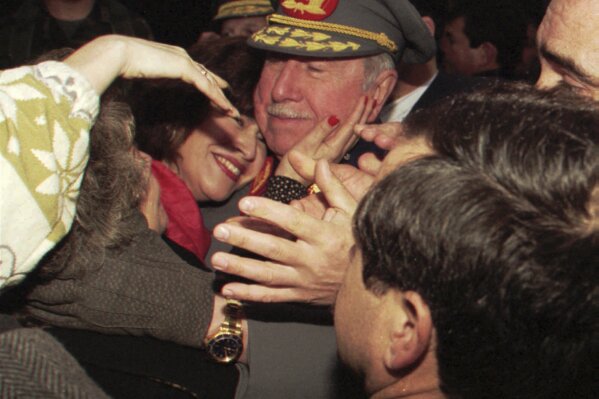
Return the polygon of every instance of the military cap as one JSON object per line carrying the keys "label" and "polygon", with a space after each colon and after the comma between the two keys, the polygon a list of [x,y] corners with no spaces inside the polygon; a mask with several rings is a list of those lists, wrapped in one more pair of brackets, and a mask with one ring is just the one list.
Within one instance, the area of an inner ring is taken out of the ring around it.
{"label": "military cap", "polygon": [[260,49],[293,55],[332,58],[366,56],[385,52],[390,54],[396,62],[422,63],[432,58],[435,52],[435,42],[430,32],[423,22],[420,15],[408,0],[279,0],[276,11],[268,17],[268,25],[252,35],[248,41],[249,45]]}
{"label": "military cap", "polygon": [[216,16],[212,20],[217,21],[232,18],[258,16],[271,14],[274,10],[270,0],[231,0],[225,1],[219,6]]}

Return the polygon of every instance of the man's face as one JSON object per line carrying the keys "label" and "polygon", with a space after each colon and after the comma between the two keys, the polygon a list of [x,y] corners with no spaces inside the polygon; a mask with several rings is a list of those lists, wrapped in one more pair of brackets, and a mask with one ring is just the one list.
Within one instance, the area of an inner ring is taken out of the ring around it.
{"label": "man's face", "polygon": [[[372,392],[391,383],[396,377],[391,376],[384,366],[383,358],[385,349],[388,345],[382,333],[385,327],[389,327],[389,312],[398,312],[397,303],[392,300],[391,290],[381,295],[376,295],[370,290],[366,289],[362,276],[363,269],[361,252],[353,246],[350,256],[351,262],[348,268],[343,282],[336,298],[334,317],[338,348],[342,360],[355,371],[365,377],[365,384],[367,392]],[[416,159],[434,153],[423,135],[412,138],[407,138],[387,155],[376,177],[377,182],[396,168]]]}
{"label": "man's face", "polygon": [[318,122],[331,116],[336,116],[342,123],[350,115],[358,101],[362,101],[365,94],[363,89],[364,77],[364,62],[362,58],[344,59],[339,60],[277,56],[269,56],[266,61],[254,95],[255,117],[268,146],[277,156],[281,157],[314,128]]}
{"label": "man's face", "polygon": [[478,67],[477,50],[472,48],[469,38],[464,34],[465,21],[464,17],[458,17],[447,23],[443,32],[440,43],[440,48],[443,54],[443,67],[448,73],[452,73],[464,75],[472,75],[479,72]]}
{"label": "man's face", "polygon": [[365,377],[365,388],[368,393],[376,391],[379,387],[389,385],[393,380],[385,370],[383,361],[386,337],[383,332],[388,322],[389,309],[386,307],[391,305],[386,293],[380,296],[376,295],[365,287],[362,277],[362,253],[353,247],[351,257],[351,263],[345,275],[344,281],[337,295],[334,314],[336,335],[339,353],[342,360],[356,372]]}
{"label": "man's face", "polygon": [[539,46],[541,65],[541,74],[537,83],[538,87],[553,87],[563,82],[575,88],[582,94],[599,101],[599,2],[595,0],[552,0],[537,33],[537,42]]}

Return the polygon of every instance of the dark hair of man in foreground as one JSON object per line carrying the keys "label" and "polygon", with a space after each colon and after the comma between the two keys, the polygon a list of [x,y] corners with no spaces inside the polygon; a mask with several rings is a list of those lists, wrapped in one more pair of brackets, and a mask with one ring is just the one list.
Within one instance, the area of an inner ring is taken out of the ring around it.
{"label": "dark hair of man in foreground", "polygon": [[411,134],[428,134],[436,154],[403,165],[379,183],[362,201],[354,218],[354,234],[362,254],[364,284],[374,295],[381,295],[389,290],[412,291],[420,295],[429,308],[434,328],[434,343],[440,387],[448,397],[473,398],[594,398],[599,389],[596,376],[599,300],[597,267],[599,263],[599,116],[596,103],[579,98],[562,88],[549,92],[538,91],[527,86],[502,85],[472,94],[459,96],[431,110],[416,114],[405,122]]}

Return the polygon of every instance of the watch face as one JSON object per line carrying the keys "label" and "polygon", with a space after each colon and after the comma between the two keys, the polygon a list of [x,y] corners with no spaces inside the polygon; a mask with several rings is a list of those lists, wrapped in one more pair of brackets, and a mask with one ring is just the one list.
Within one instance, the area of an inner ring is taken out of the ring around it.
{"label": "watch face", "polygon": [[236,335],[227,333],[223,333],[211,339],[207,346],[208,351],[214,358],[216,360],[220,362],[227,363],[236,359],[240,354],[242,346],[242,338]]}

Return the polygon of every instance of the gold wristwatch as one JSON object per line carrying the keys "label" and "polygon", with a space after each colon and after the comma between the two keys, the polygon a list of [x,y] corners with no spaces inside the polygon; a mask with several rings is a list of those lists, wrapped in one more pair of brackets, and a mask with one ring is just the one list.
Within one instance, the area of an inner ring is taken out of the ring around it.
{"label": "gold wristwatch", "polygon": [[211,355],[214,360],[221,363],[229,363],[238,359],[243,350],[242,312],[242,305],[239,301],[228,299],[224,308],[225,319],[216,333],[206,338],[204,342],[206,347],[207,352]]}

